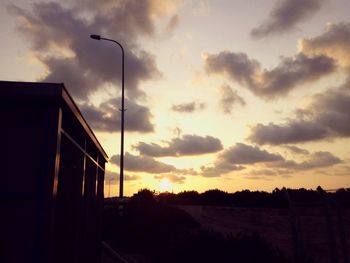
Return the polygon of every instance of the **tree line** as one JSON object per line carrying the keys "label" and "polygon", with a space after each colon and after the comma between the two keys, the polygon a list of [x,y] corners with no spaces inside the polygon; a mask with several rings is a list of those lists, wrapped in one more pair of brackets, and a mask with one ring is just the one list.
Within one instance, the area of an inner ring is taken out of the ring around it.
{"label": "tree line", "polygon": [[[185,191],[178,193],[173,193],[165,192],[156,194],[155,192],[147,189],[142,189],[131,197],[130,202],[140,202],[138,203],[156,202],[169,205],[192,205],[215,206],[253,207],[274,208],[287,208],[289,205],[287,194],[288,194],[290,199],[294,202],[306,205],[311,205],[324,202],[324,195],[320,194],[318,191],[304,188],[296,189],[280,189],[276,188],[272,192],[244,190],[231,193],[226,192],[218,189],[214,189],[199,193],[196,191]],[[350,206],[350,188],[343,188],[333,192],[325,192],[327,199],[331,202],[337,202],[344,206]]]}

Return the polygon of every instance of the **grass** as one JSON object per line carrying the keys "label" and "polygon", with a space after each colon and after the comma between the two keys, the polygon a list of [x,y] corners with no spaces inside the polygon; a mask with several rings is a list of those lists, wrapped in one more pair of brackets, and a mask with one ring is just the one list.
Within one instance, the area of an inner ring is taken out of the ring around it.
{"label": "grass", "polygon": [[125,205],[122,216],[117,207],[109,207],[104,210],[103,239],[107,241],[112,247],[124,254],[131,254],[142,255],[143,262],[170,262],[240,262],[244,263],[263,262],[279,263],[288,262],[279,250],[275,249],[264,239],[257,235],[250,235],[240,234],[235,236],[231,235],[225,235],[208,228],[204,228],[187,213],[179,208],[157,202],[151,192],[147,190],[143,190],[133,197],[130,202]]}

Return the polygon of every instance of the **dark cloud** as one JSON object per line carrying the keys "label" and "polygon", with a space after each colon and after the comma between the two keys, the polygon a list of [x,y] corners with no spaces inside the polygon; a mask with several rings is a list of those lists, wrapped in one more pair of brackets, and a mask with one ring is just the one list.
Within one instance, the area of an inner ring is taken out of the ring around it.
{"label": "dark cloud", "polygon": [[347,79],[344,85],[350,87],[350,22],[344,23],[332,24],[328,24],[323,34],[309,39],[301,39],[299,42],[299,47],[300,51],[306,54],[313,55],[319,55],[321,54],[329,56],[338,61],[339,65],[344,68],[343,69],[347,75]]}
{"label": "dark cloud", "polygon": [[205,68],[208,73],[221,74],[225,74],[231,79],[243,85],[250,87],[254,87],[255,85],[254,77],[260,69],[260,64],[255,60],[249,59],[247,55],[243,53],[236,53],[228,51],[224,51],[217,54],[210,54],[206,57],[205,62]]}
{"label": "dark cloud", "polygon": [[314,95],[314,102],[310,109],[313,113],[314,118],[315,122],[319,122],[330,129],[330,136],[350,137],[350,126],[348,125],[350,122],[350,91],[349,87],[336,90],[330,90],[322,94]]}
{"label": "dark cloud", "polygon": [[299,42],[299,47],[300,51],[306,54],[315,55],[325,54],[326,55],[334,58],[348,65],[350,64],[350,22],[344,23],[332,24],[328,24],[323,34],[309,39],[301,39]]}
{"label": "dark cloud", "polygon": [[320,9],[324,1],[325,0],[283,0],[277,2],[277,5],[273,9],[268,20],[263,23],[259,26],[251,31],[251,36],[256,38],[260,38],[265,37],[271,35],[284,33],[288,32],[292,29],[299,23],[308,19],[309,18]]}
{"label": "dark cloud", "polygon": [[314,169],[330,167],[338,164],[342,163],[342,160],[332,154],[333,153],[323,151],[319,151],[306,156],[303,161],[299,162],[292,160],[288,160],[284,159],[279,161],[273,162],[269,162],[264,164],[264,168],[249,170],[250,171],[244,174],[250,177],[248,178],[264,179],[265,177],[276,176],[285,176],[283,177],[290,176],[295,172],[306,171]]}
{"label": "dark cloud", "polygon": [[251,128],[251,133],[247,140],[249,140],[260,145],[267,144],[277,145],[279,144],[304,142],[325,139],[328,135],[327,130],[321,124],[310,121],[300,120],[297,119],[282,125],[278,125],[273,123],[266,124],[268,125],[258,124]]}
{"label": "dark cloud", "polygon": [[279,162],[271,164],[271,166],[275,166],[281,168],[285,168],[295,170],[308,170],[327,167],[332,166],[338,164],[342,162],[342,160],[332,154],[333,153],[322,151],[312,153],[306,160],[299,163],[296,162],[291,160],[286,160]]}
{"label": "dark cloud", "polygon": [[321,56],[308,57],[301,53],[300,53],[293,58],[283,58],[280,64],[275,68],[271,70],[266,70],[261,74],[262,84],[258,85],[256,89],[256,93],[262,96],[272,97],[287,94],[292,89],[300,85],[317,80],[323,76],[333,72],[336,68],[336,64],[334,60],[326,56],[320,55]]}
{"label": "dark cloud", "polygon": [[76,73],[80,71],[78,61],[74,58],[57,58],[51,57],[47,58],[41,57],[39,60],[43,61],[49,73],[43,78],[39,80],[54,83],[59,83],[64,82],[67,89],[73,96],[79,100],[87,99],[89,93],[95,91],[99,81],[96,77],[92,76],[84,76]]}
{"label": "dark cloud", "polygon": [[[124,156],[124,166],[125,170],[133,172],[143,172],[153,174],[163,174],[168,178],[173,180],[181,178],[185,175],[189,175],[193,176],[198,174],[194,169],[178,169],[172,165],[171,165],[158,161],[151,157],[142,155],[134,155],[126,152]],[[114,155],[110,158],[109,162],[119,166],[120,162],[120,155]],[[135,178],[137,177],[130,177],[130,179]]]}
{"label": "dark cloud", "polygon": [[201,168],[201,172],[200,174],[205,177],[218,177],[224,174],[230,173],[231,172],[244,170],[245,168],[244,166],[231,164],[224,161],[220,161],[218,160],[211,166],[202,166]]}
{"label": "dark cloud", "polygon": [[342,162],[341,159],[340,159],[329,152],[321,151],[312,154],[309,159],[305,161],[298,164],[297,169],[302,170],[306,170],[331,166],[338,164]]}
{"label": "dark cloud", "polygon": [[[95,23],[102,28],[106,28],[106,30],[113,32],[120,30],[120,34],[122,38],[129,42],[131,41],[134,42],[138,35],[145,35],[152,36],[155,32],[155,26],[153,22],[151,17],[152,13],[152,1],[125,0],[123,1],[101,1],[106,5],[101,8],[97,7],[100,3],[93,5],[94,10],[99,10],[99,16],[95,18]],[[90,3],[93,1],[89,1]]]}
{"label": "dark cloud", "polygon": [[[120,130],[120,121],[121,115],[119,110],[120,100],[119,98],[117,99],[111,99],[107,101],[102,103],[97,107],[90,104],[83,104],[79,107],[87,120],[94,130],[100,131],[113,132]],[[152,117],[149,109],[144,106],[139,105],[134,102],[130,100],[126,99],[125,102],[125,108],[127,109],[125,113],[125,130],[135,132],[147,133],[148,132],[153,132],[154,128],[153,124],[151,122]]]}
{"label": "dark cloud", "polygon": [[183,184],[185,182],[186,178],[187,177],[171,174],[161,174],[163,175],[158,175],[154,176],[154,178],[160,180],[164,179],[168,179],[170,182],[178,184]]}
{"label": "dark cloud", "polygon": [[343,161],[331,153],[323,151],[313,153],[309,155],[306,154],[304,160],[300,162],[286,159],[278,153],[271,153],[256,146],[252,146],[241,143],[237,143],[237,144],[225,150],[218,155],[213,165],[205,166],[201,166],[201,175],[207,177],[216,177],[227,173],[244,170],[248,165],[256,168],[255,165],[261,169],[250,170],[244,174],[251,176],[273,176],[282,175],[284,176],[298,171],[329,167],[340,163]]}
{"label": "dark cloud", "polygon": [[[134,172],[143,172],[156,174],[161,173],[167,173],[176,171],[175,167],[171,165],[163,163],[152,158],[147,156],[139,156],[133,155],[129,153],[125,153],[124,160],[124,166],[125,170],[131,171]],[[115,155],[110,158],[110,163],[114,164],[119,165],[120,161],[120,155]]]}
{"label": "dark cloud", "polygon": [[239,171],[245,169],[244,165],[254,164],[259,163],[265,163],[285,161],[281,155],[267,152],[266,150],[262,150],[257,147],[255,147],[241,143],[237,143],[236,145],[229,148],[225,150],[217,156],[217,158],[213,166],[201,166],[201,175],[207,177],[213,177],[217,176],[234,171]]}
{"label": "dark cloud", "polygon": [[243,53],[235,53],[227,51],[223,51],[218,54],[208,55],[205,62],[206,71],[211,74],[221,74],[226,76],[232,80],[246,87],[258,96],[267,99],[271,99],[286,95],[293,89],[301,85],[317,80],[326,75],[335,71],[336,67],[336,63],[333,59],[323,55],[313,56],[309,57],[301,53],[297,54],[294,58],[283,58],[278,66],[271,70],[262,70],[260,65],[257,61],[249,59],[247,55]]}
{"label": "dark cloud", "polygon": [[305,149],[303,149],[293,145],[283,145],[282,147],[288,150],[294,154],[302,155],[309,154],[309,151]]}
{"label": "dark cloud", "polygon": [[155,24],[158,17],[162,17],[160,6],[166,6],[155,0],[124,0],[118,1],[102,0],[97,3],[93,1],[82,1],[78,0],[67,5],[53,2],[44,2],[33,4],[31,12],[18,6],[12,5],[8,8],[18,21],[17,29],[30,40],[33,52],[46,68],[48,74],[40,79],[41,81],[64,82],[75,98],[85,100],[94,92],[105,84],[120,85],[121,79],[121,51],[119,47],[110,42],[90,40],[89,35],[95,33],[100,33],[114,38],[124,45],[126,74],[125,78],[126,92],[129,98],[136,98],[144,95],[143,91],[139,89],[139,84],[143,81],[159,78],[160,73],[156,66],[155,57],[142,49],[138,42],[140,36],[154,37],[156,33]]}
{"label": "dark cloud", "polygon": [[255,147],[241,143],[237,143],[236,145],[227,149],[223,152],[219,154],[219,158],[226,160],[230,163],[239,164],[251,164],[260,163],[273,162],[280,161],[284,159],[281,155],[277,154],[269,153],[268,151],[259,149],[256,145]]}
{"label": "dark cloud", "polygon": [[178,169],[174,172],[171,173],[175,173],[179,175],[189,175],[193,176],[198,175],[198,172],[196,171],[192,168],[188,169]]}
{"label": "dark cloud", "polygon": [[223,147],[220,140],[211,136],[206,136],[204,137],[196,135],[184,135],[179,138],[175,138],[170,141],[166,143],[168,145],[164,146],[153,143],[148,144],[148,143],[141,142],[133,147],[138,150],[140,154],[154,157],[175,156],[179,156],[198,155],[202,154],[213,153],[221,150]]}
{"label": "dark cloud", "polygon": [[179,112],[191,113],[198,110],[202,110],[205,109],[205,105],[204,103],[192,102],[188,102],[190,103],[185,103],[172,105],[172,108],[170,108],[174,111]]}
{"label": "dark cloud", "polygon": [[[111,184],[118,184],[119,182],[119,173],[114,172],[107,170],[106,169],[105,177],[105,181],[106,183],[111,182]],[[136,175],[134,175],[124,174],[124,181],[135,181],[140,179],[140,176]]]}
{"label": "dark cloud", "polygon": [[245,100],[240,96],[237,93],[237,91],[235,91],[228,85],[225,84],[220,87],[221,98],[219,104],[220,102],[220,106],[224,113],[230,114],[233,108],[236,104],[238,104],[242,106],[245,106],[246,104]]}
{"label": "dark cloud", "polygon": [[347,124],[350,123],[350,93],[348,88],[340,88],[329,90],[321,94],[314,95],[312,103],[304,111],[309,112],[304,119],[296,118],[288,120],[285,124],[275,124],[271,123],[266,125],[262,124],[258,124],[251,129],[251,133],[248,139],[253,142],[261,145],[266,144],[273,144],[271,145],[305,142],[344,137],[350,137],[350,126]]}

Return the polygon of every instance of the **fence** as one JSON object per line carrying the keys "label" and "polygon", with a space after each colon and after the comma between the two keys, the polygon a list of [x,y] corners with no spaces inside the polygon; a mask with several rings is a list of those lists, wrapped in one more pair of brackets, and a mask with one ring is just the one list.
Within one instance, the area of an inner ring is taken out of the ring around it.
{"label": "fence", "polygon": [[[297,201],[293,199],[293,195],[290,190],[283,188],[283,191],[289,204],[289,212],[291,227],[292,238],[294,253],[294,263],[303,263],[307,254],[304,247],[301,232],[300,214],[298,211],[299,207],[310,207],[314,208],[317,207],[322,209],[326,224],[326,234],[328,245],[329,262],[334,263],[342,262],[345,263],[349,263],[349,257],[348,253],[346,231],[344,223],[343,206],[342,202],[337,198],[337,195],[330,196],[329,193],[337,191],[335,189],[327,190],[323,190],[321,187],[317,187],[318,200],[306,201],[308,200],[299,200]],[[334,213],[336,218],[336,223],[334,223]],[[339,253],[338,244],[340,245],[340,251]]]}

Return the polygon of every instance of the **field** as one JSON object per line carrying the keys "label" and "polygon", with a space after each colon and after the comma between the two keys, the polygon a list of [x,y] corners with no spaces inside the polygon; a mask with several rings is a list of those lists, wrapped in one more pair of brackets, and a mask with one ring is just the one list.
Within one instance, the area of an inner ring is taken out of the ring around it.
{"label": "field", "polygon": [[[201,206],[178,206],[187,212],[204,227],[212,228],[214,230],[225,234],[252,233],[257,233],[263,237],[274,246],[278,248],[287,256],[293,258],[293,248],[290,218],[288,209],[260,208],[243,208],[223,207]],[[298,225],[298,235],[302,245],[303,250],[309,258],[316,262],[331,262],[329,244],[329,239],[324,208],[297,208],[296,212]],[[345,262],[342,248],[340,238],[338,219],[336,211],[332,211],[331,224],[336,241],[336,255],[340,260],[337,262]],[[349,254],[350,249],[350,209],[343,209],[343,223],[345,227],[346,245]]]}

